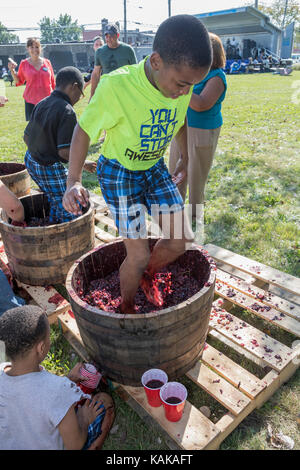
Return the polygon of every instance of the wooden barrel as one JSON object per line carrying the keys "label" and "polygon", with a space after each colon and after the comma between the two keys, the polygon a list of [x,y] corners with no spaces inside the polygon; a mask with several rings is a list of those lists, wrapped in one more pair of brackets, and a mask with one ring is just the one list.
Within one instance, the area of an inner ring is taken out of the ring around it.
{"label": "wooden barrel", "polygon": [[31,188],[31,183],[30,176],[24,164],[16,163],[0,163],[0,180],[19,198],[30,194]]}
{"label": "wooden barrel", "polygon": [[90,356],[96,363],[112,380],[126,385],[141,386],[141,375],[150,368],[161,368],[168,374],[169,379],[173,380],[181,376],[193,367],[202,354],[207,334],[211,307],[214,295],[215,279],[215,266],[211,258],[199,247],[188,251],[177,260],[183,263],[185,255],[194,260],[193,276],[203,281],[203,287],[193,296],[176,306],[145,314],[141,313],[124,315],[112,312],[105,312],[82,301],[78,294],[85,291],[92,280],[102,278],[117,270],[125,257],[125,247],[122,241],[117,241],[96,248],[89,253],[83,256],[71,267],[66,280],[66,287],[69,295],[70,301],[83,342]]}
{"label": "wooden barrel", "polygon": [[[55,225],[25,228],[11,225],[3,210],[1,214],[0,229],[5,250],[13,276],[18,280],[26,284],[43,286],[53,284],[64,283],[69,269],[75,260],[94,247],[94,208],[91,201],[89,206],[85,209],[83,215],[71,221]],[[49,205],[48,200],[44,193],[40,193],[20,198],[24,208],[26,221],[33,217],[43,218],[49,215]]]}

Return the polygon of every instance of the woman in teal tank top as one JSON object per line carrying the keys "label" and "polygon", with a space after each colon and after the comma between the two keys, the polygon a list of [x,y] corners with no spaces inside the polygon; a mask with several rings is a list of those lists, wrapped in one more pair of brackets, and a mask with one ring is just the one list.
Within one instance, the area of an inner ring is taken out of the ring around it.
{"label": "woman in teal tank top", "polygon": [[[184,201],[188,184],[189,188],[189,203],[192,207],[192,215],[194,219],[197,215],[197,205],[202,205],[204,202],[204,192],[205,186],[212,163],[223,121],[221,111],[222,103],[225,97],[227,88],[226,76],[223,70],[226,62],[225,52],[220,38],[216,34],[209,33],[212,45],[213,55],[213,61],[209,72],[203,81],[194,86],[193,92],[187,114],[188,128],[188,152],[189,156],[188,179],[187,183],[181,185],[179,188]],[[179,150],[174,139],[172,140],[170,151],[169,170],[171,174],[176,166],[177,161],[180,156]],[[198,206],[200,208],[198,215],[202,213],[202,206]]]}

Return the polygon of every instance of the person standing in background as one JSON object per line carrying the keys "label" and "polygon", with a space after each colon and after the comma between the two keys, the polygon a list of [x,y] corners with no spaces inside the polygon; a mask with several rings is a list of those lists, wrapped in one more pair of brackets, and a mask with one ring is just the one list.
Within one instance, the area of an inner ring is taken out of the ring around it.
{"label": "person standing in background", "polygon": [[37,38],[29,38],[27,41],[27,50],[29,54],[29,58],[22,60],[16,73],[17,64],[13,61],[9,61],[8,66],[11,73],[17,86],[23,85],[26,81],[26,87],[23,96],[25,103],[25,115],[26,121],[29,121],[32,112],[35,105],[44,98],[50,95],[55,87],[55,78],[53,69],[50,60],[42,57],[41,54],[42,50],[40,42]]}
{"label": "person standing in background", "polygon": [[117,69],[122,66],[127,65],[136,64],[137,62],[136,56],[133,48],[129,45],[119,41],[119,30],[116,24],[108,25],[104,33],[106,44],[95,52],[95,63],[91,78],[91,91],[90,100],[94,94],[101,75],[109,73]]}
{"label": "person standing in background", "polygon": [[[95,53],[97,50],[98,49],[104,45],[104,44],[103,40],[101,36],[95,36],[93,40],[93,48]],[[91,64],[91,67],[87,76],[84,77],[85,85],[84,84],[84,89],[89,85],[91,84],[91,78],[92,72],[94,68],[94,62],[95,64],[94,60]]]}
{"label": "person standing in background", "polygon": [[[189,156],[188,175],[188,179],[178,187],[184,201],[186,196],[187,182],[189,187],[189,203],[192,207],[192,216],[194,220],[197,213],[197,204],[204,204],[205,197],[204,192],[210,169],[212,165],[215,152],[223,120],[221,112],[221,106],[226,94],[227,85],[226,80],[226,76],[223,70],[225,66],[226,62],[225,52],[220,38],[216,34],[209,33],[213,52],[213,61],[209,72],[203,81],[195,85],[193,91],[187,114],[188,126],[188,152]],[[175,140],[173,139],[170,147],[169,170],[171,174],[176,167],[177,162],[180,158],[180,152]]]}

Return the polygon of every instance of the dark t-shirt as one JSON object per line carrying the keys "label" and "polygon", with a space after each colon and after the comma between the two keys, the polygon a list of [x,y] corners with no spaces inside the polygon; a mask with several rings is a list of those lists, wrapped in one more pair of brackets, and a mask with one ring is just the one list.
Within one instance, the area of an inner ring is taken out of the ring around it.
{"label": "dark t-shirt", "polygon": [[27,143],[29,152],[34,160],[43,165],[50,165],[60,161],[64,163],[67,162],[58,155],[58,150],[66,147],[70,147],[73,131],[77,122],[76,114],[71,104],[68,96],[64,93],[58,90],[54,90],[50,95],[38,103],[34,108],[29,122],[24,132],[27,136]]}
{"label": "dark t-shirt", "polygon": [[102,75],[109,73],[114,70],[122,66],[127,65],[136,64],[137,60],[133,48],[129,45],[121,42],[117,48],[109,48],[106,44],[95,51],[95,66],[101,66],[101,71]]}

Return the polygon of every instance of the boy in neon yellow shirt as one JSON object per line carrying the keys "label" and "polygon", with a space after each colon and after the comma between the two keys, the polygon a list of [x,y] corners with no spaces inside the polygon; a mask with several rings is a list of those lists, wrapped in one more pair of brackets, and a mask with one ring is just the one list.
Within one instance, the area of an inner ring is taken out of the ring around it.
{"label": "boy in neon yellow shirt", "polygon": [[[63,201],[66,210],[78,216],[81,212],[78,202],[84,206],[88,203],[88,193],[81,184],[82,168],[88,151],[89,143],[97,141],[102,130],[106,129],[106,137],[98,163],[97,172],[102,193],[113,215],[120,234],[124,237],[127,255],[120,269],[120,282],[122,301],[120,308],[123,313],[134,313],[134,296],[140,284],[148,299],[156,305],[162,305],[162,298],[152,289],[152,282],[155,272],[184,253],[186,241],[192,241],[192,236],[182,232],[180,238],[176,233],[176,220],[180,220],[184,229],[184,203],[176,186],[186,178],[188,160],[185,118],[193,87],[207,75],[212,61],[211,46],[207,30],[198,19],[190,15],[178,15],[169,18],[161,24],[155,36],[152,54],[138,64],[125,66],[102,77],[94,95],[75,128],[71,144],[67,188]],[[162,229],[166,214],[170,219],[168,236],[159,240],[150,254],[145,223],[144,208],[150,212],[151,208],[159,206],[156,216]],[[182,155],[171,177],[162,158],[173,137],[175,137]],[[139,212],[138,224],[133,216]]]}

